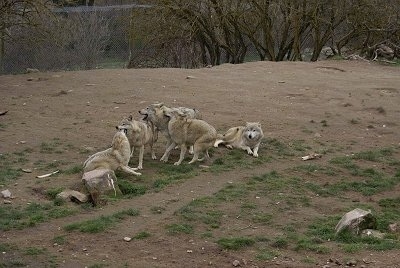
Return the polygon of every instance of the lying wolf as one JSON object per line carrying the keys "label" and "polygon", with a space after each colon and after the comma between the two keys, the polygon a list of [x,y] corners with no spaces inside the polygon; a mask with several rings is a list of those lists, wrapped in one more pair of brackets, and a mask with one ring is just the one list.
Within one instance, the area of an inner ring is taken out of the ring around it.
{"label": "lying wolf", "polygon": [[178,144],[181,148],[180,157],[178,161],[173,164],[176,165],[180,165],[184,158],[188,146],[193,146],[193,157],[189,164],[193,163],[197,161],[202,161],[203,159],[199,159],[200,153],[204,153],[206,159],[209,160],[208,149],[213,146],[213,145],[216,140],[217,134],[215,128],[203,120],[189,118],[188,115],[175,110],[173,111],[165,112],[165,115],[170,118],[168,125],[168,132],[172,142],[169,146],[161,159],[161,161],[167,162],[171,150]]}
{"label": "lying wolf", "polygon": [[132,149],[131,150],[131,157],[133,154],[135,147],[139,147],[139,160],[138,169],[143,169],[143,158],[145,145],[149,146],[151,151],[151,155],[152,159],[157,159],[154,151],[153,146],[157,139],[157,134],[154,126],[151,121],[138,121],[134,120],[131,114],[128,118],[123,118],[119,125],[116,128],[119,130],[126,130],[126,136],[127,136]]}
{"label": "lying wolf", "polygon": [[126,129],[121,130],[117,131],[113,138],[112,142],[111,147],[103,151],[98,152],[92,155],[84,162],[83,167],[84,172],[88,172],[97,169],[108,169],[114,171],[119,168],[128,173],[139,176],[141,173],[135,171],[137,168],[132,168],[127,165],[129,161],[131,153],[130,145],[128,139],[126,135]]}
{"label": "lying wolf", "polygon": [[219,144],[222,144],[231,149],[234,148],[239,148],[247,151],[247,153],[254,156],[254,157],[258,157],[258,151],[261,141],[264,136],[260,123],[247,122],[245,126],[241,126],[230,128],[226,133],[222,135],[218,135],[217,139],[214,144],[214,147],[218,147]]}
{"label": "lying wolf", "polygon": [[[144,116],[143,120],[151,122],[155,126],[157,131],[161,132],[166,138],[167,140],[166,148],[168,148],[172,143],[168,128],[168,123],[170,118],[164,114],[173,111],[178,111],[183,114],[185,114],[188,118],[201,119],[202,116],[198,110],[184,107],[171,107],[173,108],[167,106],[162,103],[154,103],[139,111],[140,114]],[[189,152],[193,154],[193,148],[192,146]]]}

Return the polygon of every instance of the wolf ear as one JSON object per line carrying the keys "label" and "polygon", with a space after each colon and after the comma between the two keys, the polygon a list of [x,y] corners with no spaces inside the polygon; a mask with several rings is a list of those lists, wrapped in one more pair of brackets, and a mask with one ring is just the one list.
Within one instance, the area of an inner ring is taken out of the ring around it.
{"label": "wolf ear", "polygon": [[164,103],[162,102],[157,102],[152,105],[155,107],[162,108],[160,107],[164,106]]}

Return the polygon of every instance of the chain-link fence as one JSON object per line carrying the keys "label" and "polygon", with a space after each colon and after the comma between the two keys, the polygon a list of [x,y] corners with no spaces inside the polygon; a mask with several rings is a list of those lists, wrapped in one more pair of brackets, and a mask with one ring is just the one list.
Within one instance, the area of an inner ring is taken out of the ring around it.
{"label": "chain-link fence", "polygon": [[27,68],[37,69],[41,71],[54,70],[68,70],[123,67],[128,63],[130,50],[129,39],[130,10],[137,7],[123,6],[98,8],[90,10],[86,7],[70,9],[62,9],[54,10],[54,14],[43,19],[41,26],[22,29],[12,33],[13,39],[4,41],[1,63],[1,74],[25,72]]}

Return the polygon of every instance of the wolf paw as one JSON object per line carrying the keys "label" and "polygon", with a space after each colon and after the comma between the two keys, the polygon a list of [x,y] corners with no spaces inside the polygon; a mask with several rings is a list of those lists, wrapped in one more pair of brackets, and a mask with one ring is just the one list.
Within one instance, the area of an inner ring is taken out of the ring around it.
{"label": "wolf paw", "polygon": [[180,165],[180,164],[179,160],[178,162],[175,162],[174,164],[175,166]]}
{"label": "wolf paw", "polygon": [[231,145],[227,145],[225,146],[229,149],[233,149],[233,146]]}
{"label": "wolf paw", "polygon": [[258,157],[259,156],[258,153],[253,153],[254,158],[255,157]]}
{"label": "wolf paw", "polygon": [[135,170],[142,170],[144,168],[142,166],[138,166]]}
{"label": "wolf paw", "polygon": [[152,157],[153,160],[156,160],[157,158],[154,154]]}

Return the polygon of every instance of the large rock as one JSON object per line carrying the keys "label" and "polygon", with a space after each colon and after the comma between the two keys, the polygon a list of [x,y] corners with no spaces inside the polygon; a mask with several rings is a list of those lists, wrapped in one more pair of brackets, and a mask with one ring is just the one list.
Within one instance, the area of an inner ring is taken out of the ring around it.
{"label": "large rock", "polygon": [[65,190],[58,194],[57,193],[57,198],[60,198],[64,200],[67,200],[80,203],[84,203],[88,202],[88,196],[80,192],[73,190]]}
{"label": "large rock", "polygon": [[107,203],[107,197],[114,197],[122,194],[118,186],[116,177],[114,171],[106,169],[98,169],[96,170],[90,171],[83,174],[82,181],[90,195],[92,200],[95,205],[103,205]]}
{"label": "large rock", "polygon": [[367,211],[357,208],[349,212],[344,215],[336,226],[335,229],[337,234],[344,230],[349,230],[353,233],[356,234],[360,234],[361,231],[367,229],[376,229],[377,225],[377,223],[376,218],[372,215],[371,211]]}

